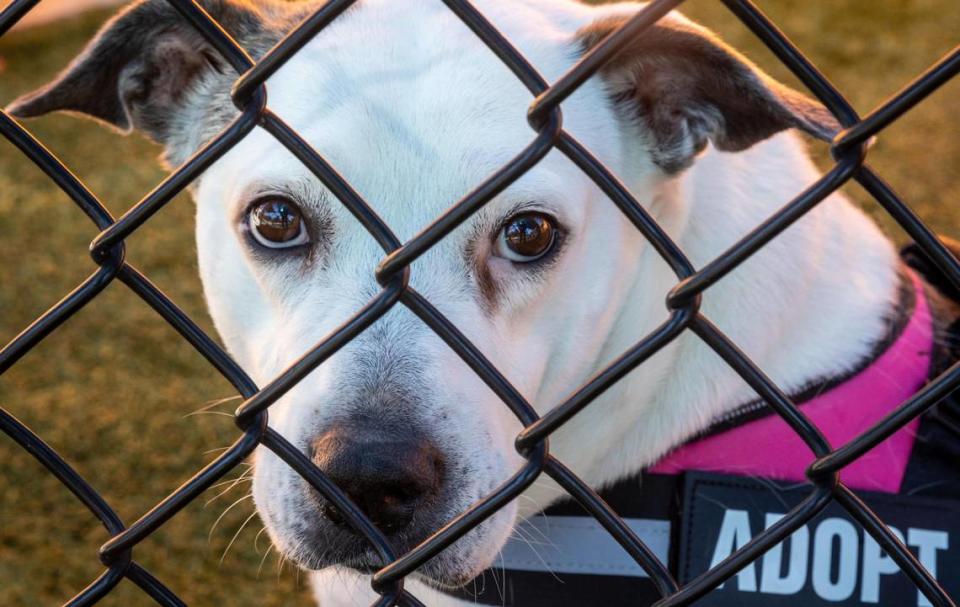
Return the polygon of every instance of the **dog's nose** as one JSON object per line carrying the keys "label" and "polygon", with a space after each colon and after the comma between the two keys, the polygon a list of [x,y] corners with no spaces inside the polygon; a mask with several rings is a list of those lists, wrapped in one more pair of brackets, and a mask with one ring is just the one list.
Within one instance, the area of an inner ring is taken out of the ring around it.
{"label": "dog's nose", "polygon": [[[312,443],[313,462],[339,487],[346,492],[380,530],[389,533],[401,531],[409,525],[417,508],[421,507],[439,492],[443,475],[443,459],[438,449],[429,441],[419,438],[398,438],[386,436],[379,432],[365,432],[361,429],[338,425],[325,432]],[[339,526],[348,527],[335,507],[327,502],[323,508],[325,516]]]}

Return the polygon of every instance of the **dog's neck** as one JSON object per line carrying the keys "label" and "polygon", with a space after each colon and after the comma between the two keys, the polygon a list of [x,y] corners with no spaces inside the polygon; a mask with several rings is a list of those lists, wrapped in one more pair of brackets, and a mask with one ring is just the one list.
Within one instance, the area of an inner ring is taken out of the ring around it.
{"label": "dog's neck", "polygon": [[[827,199],[704,294],[703,312],[788,393],[814,382],[857,367],[886,335],[899,297],[900,263],[893,244],[866,214],[840,194]],[[786,133],[739,154],[708,153],[679,186],[680,202],[688,209],[675,236],[697,269],[705,266],[821,177],[796,134]],[[702,375],[701,409],[713,409],[700,419],[705,422],[755,396],[739,378],[732,381],[732,373]],[[682,342],[676,368],[681,372],[690,360],[708,358],[705,364],[726,366],[696,338]],[[682,372],[673,376],[682,382],[695,381]]]}
{"label": "dog's neck", "polygon": [[[701,310],[787,393],[856,368],[884,336],[898,295],[898,259],[892,244],[872,221],[842,195],[833,195],[705,293]],[[719,415],[757,397],[753,390],[690,331],[631,373],[560,431],[552,441],[552,450],[596,487],[636,472],[712,423]],[[661,185],[650,210],[698,269],[709,263],[820,177],[797,136],[782,134],[737,155],[708,151],[684,176]],[[662,303],[666,291],[678,280],[650,247],[635,275],[633,294],[597,367],[618,356],[667,317]],[[575,442],[585,436],[608,448],[582,450]],[[551,500],[548,494],[534,489],[532,497],[542,505]]]}

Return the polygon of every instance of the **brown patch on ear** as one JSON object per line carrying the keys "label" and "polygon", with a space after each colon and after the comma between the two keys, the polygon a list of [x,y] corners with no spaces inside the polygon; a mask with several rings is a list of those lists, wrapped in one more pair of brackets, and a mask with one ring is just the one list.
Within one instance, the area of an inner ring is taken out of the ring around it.
{"label": "brown patch on ear", "polygon": [[[798,128],[816,137],[829,140],[841,127],[824,107],[767,76],[744,57],[707,31],[668,17],[644,31],[611,58],[601,70],[613,100],[641,122],[650,136],[653,161],[667,173],[677,172],[692,164],[694,157],[710,141],[721,151],[740,151],[787,128]],[[602,19],[580,30],[576,36],[585,53],[628,20],[629,15]]]}
{"label": "brown patch on ear", "polygon": [[[227,64],[195,28],[183,19],[175,9],[164,0],[142,0],[124,9],[104,26],[79,56],[48,85],[13,102],[6,110],[15,117],[30,118],[56,111],[77,112],[97,119],[124,131],[138,129],[158,142],[167,143],[177,130],[198,130],[198,124],[180,125],[177,121],[192,90],[205,75],[220,74]],[[262,18],[253,6],[241,0],[201,0],[200,4],[235,38],[245,41],[260,35],[263,29]]]}

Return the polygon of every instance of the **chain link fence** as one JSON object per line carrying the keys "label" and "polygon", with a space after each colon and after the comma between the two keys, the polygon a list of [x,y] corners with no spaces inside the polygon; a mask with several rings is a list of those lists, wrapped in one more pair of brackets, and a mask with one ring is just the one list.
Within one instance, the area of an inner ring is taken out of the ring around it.
{"label": "chain link fence", "polygon": [[[835,164],[820,179],[714,260],[698,270],[613,174],[563,128],[560,104],[617,52],[683,1],[654,0],[582,57],[567,73],[551,85],[467,0],[442,0],[536,97],[526,111],[533,133],[529,146],[408,242],[401,242],[348,182],[266,104],[265,80],[357,0],[332,0],[321,6],[256,62],[194,0],[167,1],[214,46],[239,74],[232,97],[241,115],[121,217],[115,219],[88,189],[30,133],[8,115],[0,111],[0,132],[64,191],[100,230],[89,250],[99,269],[0,350],[0,374],[118,279],[163,318],[236,388],[245,400],[234,415],[240,434],[232,446],[136,521],[126,525],[99,493],[44,441],[6,411],[0,408],[0,429],[45,466],[103,525],[112,537],[98,551],[104,572],[67,603],[78,606],[96,604],[126,578],[162,606],[180,606],[186,603],[134,559],[134,548],[262,445],[274,452],[339,509],[348,523],[367,540],[387,565],[371,577],[379,606],[423,604],[404,588],[404,578],[525,490],[542,473],[552,478],[591,514],[648,574],[659,592],[658,607],[692,604],[787,537],[835,501],[863,526],[934,606],[956,605],[907,548],[838,476],[842,469],[932,407],[960,385],[960,363],[954,365],[869,430],[849,443],[833,448],[797,406],[700,311],[701,294],[849,180],[855,180],[890,214],[956,287],[960,288],[960,264],[866,161],[870,140],[960,71],[960,46],[863,119],[802,53],[749,0],[722,0],[732,15],[744,23],[846,127],[830,144]],[[644,236],[675,272],[677,283],[666,298],[669,319],[542,417],[464,335],[408,283],[409,268],[422,254],[527,171],[554,148],[584,171]],[[381,245],[385,254],[375,272],[381,291],[347,321],[266,386],[259,386],[207,335],[125,258],[124,241],[215,161],[254,129],[261,128],[286,147],[325,185]],[[597,494],[548,451],[548,437],[606,389],[685,331],[692,331],[725,360],[807,444],[816,457],[808,468],[809,494],[796,508],[713,568],[681,587],[668,569]],[[409,308],[471,367],[525,426],[515,443],[526,464],[511,478],[410,551],[400,555],[357,506],[304,455],[268,425],[269,407],[296,383],[397,304]],[[0,36],[28,13],[39,0],[15,0],[0,13]]]}

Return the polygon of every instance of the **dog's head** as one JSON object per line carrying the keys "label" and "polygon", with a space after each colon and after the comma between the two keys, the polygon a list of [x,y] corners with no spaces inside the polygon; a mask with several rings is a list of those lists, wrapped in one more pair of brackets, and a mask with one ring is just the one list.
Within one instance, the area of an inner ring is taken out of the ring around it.
{"label": "dog's head", "polygon": [[[291,59],[268,83],[269,107],[336,167],[403,240],[417,233],[524,148],[534,138],[524,118],[531,96],[514,76],[438,1],[361,0]],[[555,404],[621,346],[615,337],[625,314],[647,328],[660,318],[662,295],[640,234],[573,163],[556,150],[416,261],[410,283],[468,337],[530,401],[543,408]],[[399,305],[335,354],[270,408],[270,425],[305,453],[369,515],[401,552],[410,548],[506,480],[523,462],[512,446],[520,424],[493,392],[414,313]],[[289,151],[263,130],[255,130],[211,167],[195,185],[199,262],[211,314],[232,355],[261,382],[267,382],[363,307],[380,289],[372,275],[384,252],[363,227]],[[823,109],[773,81],[702,29],[673,14],[632,42],[563,105],[565,126],[631,186],[642,201],[650,202],[708,146],[737,151],[790,126],[826,137],[836,126]],[[140,130],[165,146],[167,161],[179,165],[237,115],[228,93],[237,75],[209,44],[163,0],[139,3],[110,22],[84,52],[50,85],[14,103],[9,112],[24,118],[62,109],[92,116],[123,130]],[[365,571],[380,565],[374,554],[314,490],[271,452],[261,448],[256,457],[254,492],[257,505],[278,548],[308,568],[346,565]],[[591,7],[559,0],[485,1],[477,4],[553,80],[641,6]],[[462,583],[490,564],[510,533],[518,510],[511,504],[427,564],[420,574],[438,583]],[[301,3],[252,6],[238,0],[205,0],[205,8],[256,57],[262,54],[305,14]]]}

